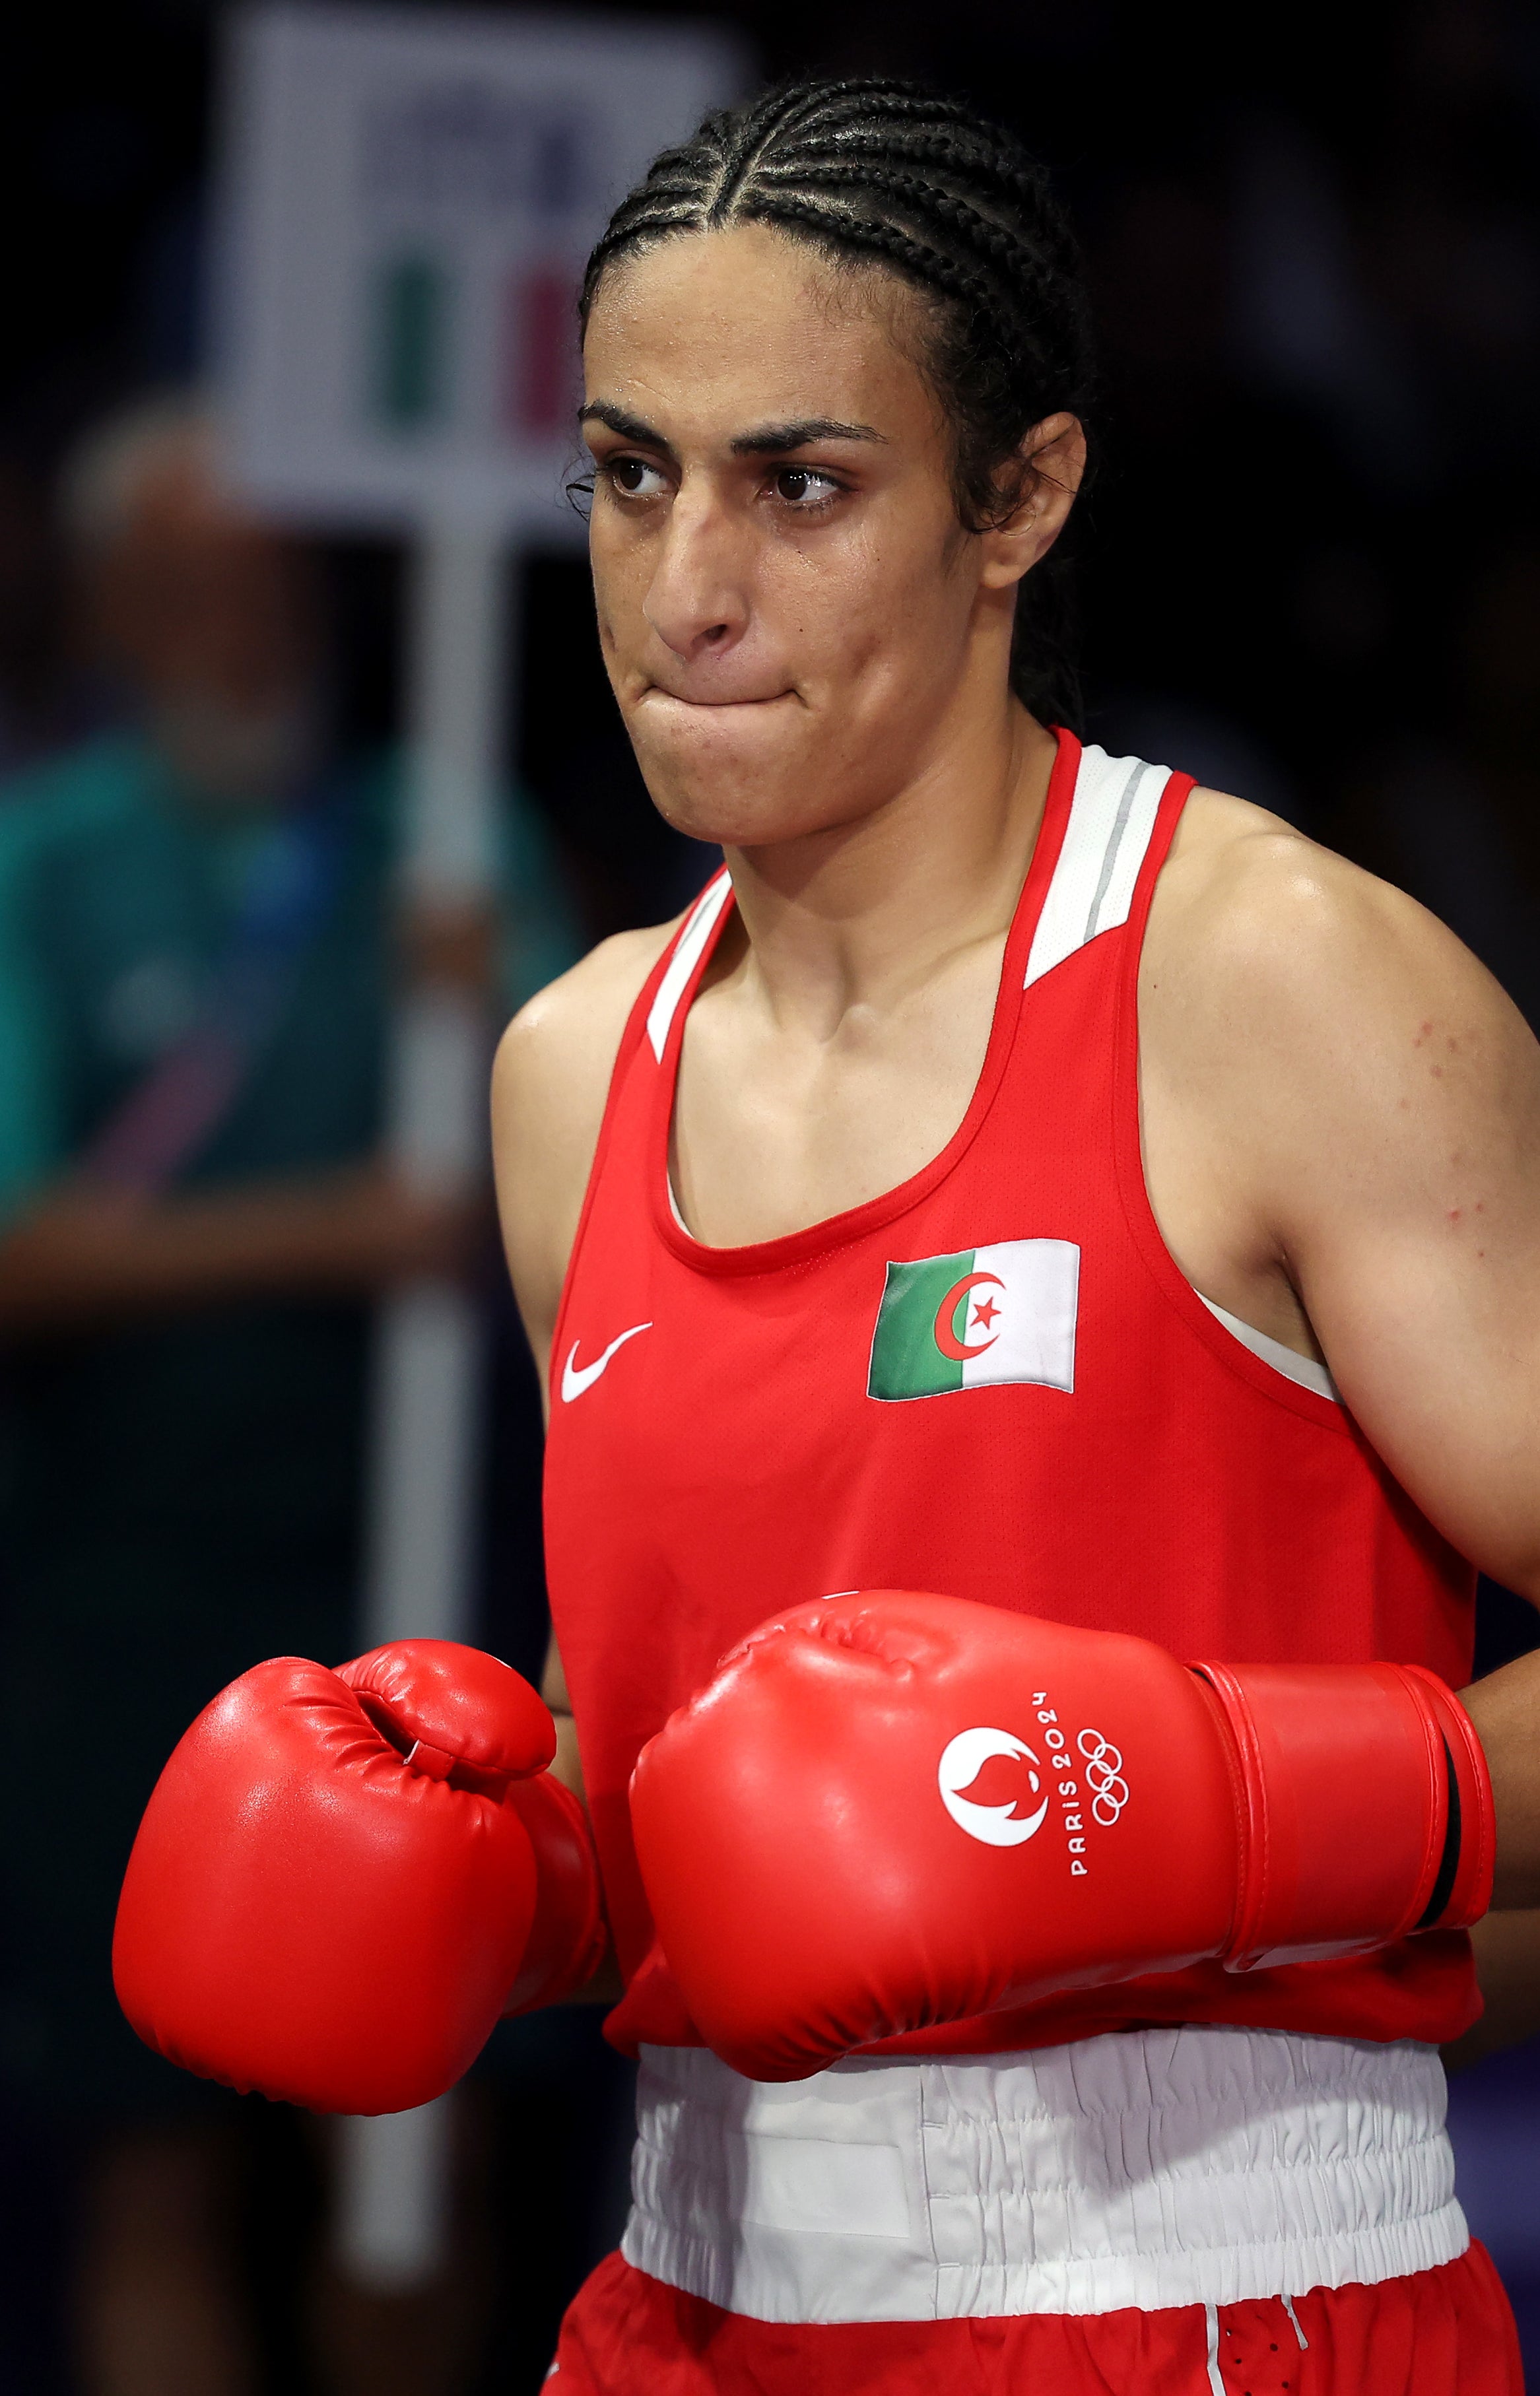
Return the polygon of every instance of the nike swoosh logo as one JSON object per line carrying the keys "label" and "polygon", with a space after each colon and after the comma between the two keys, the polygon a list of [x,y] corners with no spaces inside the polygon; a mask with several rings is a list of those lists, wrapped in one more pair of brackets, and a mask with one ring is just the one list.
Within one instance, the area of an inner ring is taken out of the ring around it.
{"label": "nike swoosh logo", "polygon": [[628,1341],[653,1325],[648,1321],[631,1327],[617,1337],[592,1364],[578,1367],[576,1363],[578,1342],[574,1342],[563,1367],[561,1392],[564,1403],[570,1403],[582,1394],[601,1378],[615,1355]]}

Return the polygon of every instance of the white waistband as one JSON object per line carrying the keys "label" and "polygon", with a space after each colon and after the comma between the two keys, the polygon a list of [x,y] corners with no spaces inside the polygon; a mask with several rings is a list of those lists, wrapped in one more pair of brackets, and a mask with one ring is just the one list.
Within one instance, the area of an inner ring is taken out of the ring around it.
{"label": "white waistband", "polygon": [[1222,2304],[1396,2277],[1454,2260],[1468,2244],[1445,2126],[1445,2082],[1437,2051],[1211,2026],[1110,2034],[1060,2047],[982,2058],[849,2062],[786,2087],[748,2082],[704,2050],[643,2048],[631,2210],[621,2251],[642,2271],[738,2313],[777,2323],[915,2320]]}

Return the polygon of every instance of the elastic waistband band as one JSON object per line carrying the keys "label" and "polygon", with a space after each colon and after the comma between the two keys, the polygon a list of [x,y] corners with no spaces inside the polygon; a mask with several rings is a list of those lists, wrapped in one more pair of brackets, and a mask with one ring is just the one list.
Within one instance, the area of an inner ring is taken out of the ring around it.
{"label": "elastic waistband band", "polygon": [[800,2084],[772,2085],[746,2081],[705,2050],[643,2047],[631,2215],[621,2250],[640,2270],[737,2313],[777,2323],[920,2320],[1222,2304],[1397,2277],[1453,2261],[1469,2243],[1444,2126],[1445,2083],[1437,2050],[1214,2027],[1114,2033],[1064,2046],[967,2060],[849,2060]]}

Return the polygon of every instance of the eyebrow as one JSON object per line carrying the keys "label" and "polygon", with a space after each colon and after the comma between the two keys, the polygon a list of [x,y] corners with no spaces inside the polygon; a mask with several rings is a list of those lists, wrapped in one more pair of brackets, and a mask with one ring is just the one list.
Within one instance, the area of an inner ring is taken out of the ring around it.
{"label": "eyebrow", "polygon": [[672,458],[675,454],[671,446],[657,430],[644,419],[611,403],[595,401],[585,405],[578,412],[579,426],[594,422],[601,424],[620,437],[655,448]]}
{"label": "eyebrow", "polygon": [[843,440],[885,444],[885,437],[870,426],[821,418],[815,418],[763,426],[735,438],[730,445],[734,454],[749,455],[775,454],[826,441]]}
{"label": "eyebrow", "polygon": [[[815,443],[840,440],[885,445],[886,436],[869,425],[824,418],[812,418],[760,426],[735,437],[729,445],[733,454],[748,456],[781,455]],[[652,448],[673,459],[676,454],[672,446],[655,427],[623,408],[603,400],[588,403],[579,412],[579,424],[598,422],[620,437]]]}

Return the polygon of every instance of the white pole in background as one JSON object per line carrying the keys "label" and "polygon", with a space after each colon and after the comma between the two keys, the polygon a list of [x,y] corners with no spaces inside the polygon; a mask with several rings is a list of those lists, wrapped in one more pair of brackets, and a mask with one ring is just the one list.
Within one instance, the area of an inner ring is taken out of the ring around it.
{"label": "white pole in background", "polygon": [[[227,105],[218,157],[215,363],[234,483],[250,500],[298,525],[416,526],[415,579],[407,654],[413,788],[403,893],[422,968],[395,1018],[389,1138],[395,1167],[423,1191],[454,1196],[482,1177],[491,1025],[469,955],[491,909],[507,627],[501,551],[516,535],[559,541],[576,529],[555,502],[566,428],[509,419],[505,339],[545,379],[551,274],[576,273],[613,204],[656,154],[746,83],[749,64],[725,29],[534,13],[246,0],[229,15]],[[424,1281],[382,1306],[378,1328],[364,1644],[410,1633],[464,1636],[471,1619],[481,1363],[474,1309],[456,1285]],[[445,2108],[343,2125],[337,2256],[350,2275],[380,2288],[408,2288],[431,2274],[444,2251]],[[427,413],[398,421],[407,382]]]}
{"label": "white pole in background", "polygon": [[[408,942],[431,955],[435,933],[473,947],[496,906],[498,800],[508,721],[508,620],[504,544],[499,535],[447,525],[426,532],[415,553],[406,650],[410,782],[400,884]],[[473,1298],[453,1280],[423,1280],[392,1294],[378,1311],[362,1647],[412,1635],[464,1639],[471,1624],[482,1372],[481,1329]],[[395,1171],[425,1195],[471,1195],[485,1172],[487,1075],[492,1032],[485,992],[465,975],[418,978],[403,992],[392,1029],[387,1139]],[[448,2097],[413,2112],[343,2123],[334,2236],[339,2263],[352,2279],[377,2291],[399,2293],[430,2280],[445,2261]]]}

